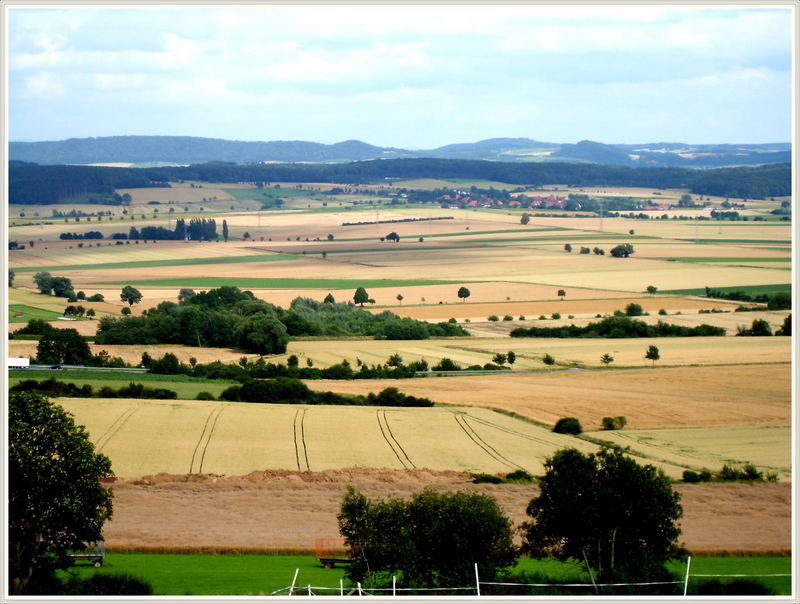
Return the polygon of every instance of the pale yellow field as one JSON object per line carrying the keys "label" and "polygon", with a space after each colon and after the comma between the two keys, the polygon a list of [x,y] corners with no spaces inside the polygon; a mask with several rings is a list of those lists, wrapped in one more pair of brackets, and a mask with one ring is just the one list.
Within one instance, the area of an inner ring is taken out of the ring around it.
{"label": "pale yellow field", "polygon": [[[425,397],[440,403],[488,407],[516,413],[551,426],[561,417],[571,416],[579,418],[585,430],[599,430],[604,416],[627,416],[629,429],[648,429],[749,426],[789,426],[791,421],[791,367],[789,363],[778,364],[637,369],[614,371],[563,371],[540,373],[418,378],[392,381],[393,385],[406,394]],[[347,394],[365,394],[385,387],[386,381],[365,380],[343,381],[320,380],[307,382],[315,390],[330,390]]]}
{"label": "pale yellow field", "polygon": [[[163,472],[179,474],[241,475],[260,470],[306,470],[321,471],[352,467],[446,470],[499,473],[522,468],[534,474],[542,474],[544,459],[559,449],[570,445],[589,453],[597,446],[588,440],[555,434],[545,428],[485,409],[464,407],[406,408],[279,405],[190,401],[159,401],[116,399],[59,399],[59,403],[85,425],[98,449],[110,457],[117,476],[134,477]],[[730,430],[696,430],[685,436],[681,430],[634,432],[632,454],[657,465],[676,478],[685,468],[716,467],[721,459],[730,463],[752,462],[761,468],[785,474],[789,458],[788,429],[767,431],[757,428]],[[760,453],[754,445],[737,451],[733,442],[742,438],[758,440]],[[604,438],[625,438],[627,432],[592,434]],[[673,446],[669,443],[689,443],[700,440],[703,446]]]}
{"label": "pale yellow field", "polygon": [[791,476],[791,428],[787,426],[763,426],[759,427],[738,427],[706,429],[630,430],[593,432],[590,436],[623,447],[630,447],[632,452],[646,458],[683,463],[694,457],[696,470],[718,471],[725,464],[737,466],[746,460],[764,471],[777,474],[782,481]]}

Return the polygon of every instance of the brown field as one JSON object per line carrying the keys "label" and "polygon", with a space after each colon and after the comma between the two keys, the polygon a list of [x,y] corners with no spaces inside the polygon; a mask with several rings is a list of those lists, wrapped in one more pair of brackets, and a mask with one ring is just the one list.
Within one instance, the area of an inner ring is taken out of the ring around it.
{"label": "brown field", "polygon": [[[488,407],[515,413],[547,425],[554,425],[559,418],[569,416],[578,418],[586,430],[599,429],[603,417],[624,415],[628,420],[627,429],[703,428],[743,426],[791,426],[791,365],[784,363],[767,365],[641,369],[620,371],[562,371],[546,373],[412,379],[392,381],[405,394],[427,397],[439,403]],[[363,394],[385,387],[385,382],[369,380],[341,381],[320,380],[307,382],[314,390],[331,390],[342,393]]]}
{"label": "brown field", "polygon": [[[526,520],[525,507],[538,492],[535,486],[473,484],[466,473],[423,470],[372,470],[364,468],[351,468],[336,471],[314,472],[262,471],[245,476],[216,478],[211,476],[161,475],[117,482],[114,486],[114,516],[104,527],[106,547],[113,551],[130,549],[164,551],[186,549],[228,551],[263,551],[286,549],[313,551],[315,539],[338,537],[336,517],[346,485],[351,485],[371,498],[406,497],[428,486],[442,491],[461,490],[486,494],[496,498],[515,526]],[[684,511],[680,541],[694,554],[788,552],[791,548],[792,485],[788,483],[676,485]],[[191,514],[186,514],[187,502],[191,502]]]}

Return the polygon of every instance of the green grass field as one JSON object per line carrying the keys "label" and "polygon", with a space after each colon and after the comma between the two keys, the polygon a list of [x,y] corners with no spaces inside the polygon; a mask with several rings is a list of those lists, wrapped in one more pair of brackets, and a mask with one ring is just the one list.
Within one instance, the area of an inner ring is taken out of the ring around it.
{"label": "green grass field", "polygon": [[174,287],[211,287],[234,286],[242,288],[287,289],[355,289],[359,287],[372,288],[436,285],[444,285],[457,283],[453,281],[431,280],[415,280],[365,279],[361,280],[347,279],[313,279],[267,278],[235,278],[213,277],[143,280],[113,282],[109,285],[130,284],[145,286]]}
{"label": "green grass field", "polygon": [[[764,294],[771,295],[780,292],[791,292],[792,285],[790,283],[786,284],[762,285],[752,285],[730,286],[715,287],[712,289],[726,293],[741,291],[750,294]],[[704,288],[695,288],[691,289],[664,290],[658,293],[667,294],[704,296],[706,292]]]}
{"label": "green grass field", "polygon": [[767,258],[737,257],[733,258],[727,257],[691,257],[669,258],[666,260],[693,263],[731,263],[735,262],[740,263],[754,263],[791,262],[791,257],[787,257],[783,258]]}
{"label": "green grass field", "polygon": [[[8,308],[9,316],[9,322],[16,323],[26,323],[33,319],[39,319],[47,321],[57,320],[63,314],[56,312],[20,304],[10,304]],[[18,313],[23,313],[20,317],[14,316]]]}
{"label": "green grass field", "polygon": [[[196,596],[269,594],[290,586],[296,569],[300,569],[295,586],[297,595],[308,595],[308,584],[316,595],[339,595],[339,581],[343,578],[344,568],[325,569],[321,567],[316,557],[310,555],[228,554],[223,555],[203,554],[153,554],[112,552],[106,555],[106,567],[99,569],[86,565],[75,566],[69,572],[84,575],[99,573],[128,573],[150,582],[156,595]],[[690,582],[703,580],[700,574],[729,575],[767,575],[791,573],[791,558],[770,556],[758,557],[698,557],[691,559]],[[548,560],[520,559],[514,570],[540,573],[555,580],[562,581],[589,582],[580,565]],[[791,595],[791,577],[751,577],[773,588],[780,595]],[[685,575],[686,562],[676,561],[667,566],[681,581]],[[345,593],[349,590],[345,580]]]}
{"label": "green grass field", "polygon": [[29,272],[77,270],[138,268],[172,266],[185,266],[198,265],[277,261],[294,259],[299,256],[295,254],[260,254],[255,255],[224,257],[173,259],[145,261],[131,261],[112,263],[101,263],[77,265],[65,265],[38,267],[30,267],[14,269],[18,273]]}
{"label": "green grass field", "polygon": [[100,372],[74,370],[63,370],[52,372],[46,372],[35,370],[19,370],[13,372],[8,379],[9,388],[26,379],[35,379],[40,381],[53,378],[63,382],[74,383],[79,386],[90,384],[96,390],[106,386],[117,389],[127,386],[131,382],[144,384],[150,388],[163,388],[176,391],[178,399],[190,400],[195,398],[199,392],[205,391],[217,396],[232,384],[238,383],[231,380],[210,380],[180,375],[172,375],[168,376],[144,373]]}

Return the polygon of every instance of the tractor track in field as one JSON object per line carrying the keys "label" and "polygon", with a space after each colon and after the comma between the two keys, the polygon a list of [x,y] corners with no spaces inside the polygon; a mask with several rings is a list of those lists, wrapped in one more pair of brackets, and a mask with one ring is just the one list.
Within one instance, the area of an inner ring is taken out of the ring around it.
{"label": "tractor track in field", "polygon": [[453,416],[456,422],[468,437],[491,457],[497,461],[514,469],[525,469],[519,465],[505,457],[480,437],[474,429],[470,426],[465,417],[461,414],[454,413]]}
{"label": "tractor track in field", "polygon": [[378,409],[376,415],[379,427],[384,438],[403,467],[406,469],[416,468],[416,466],[407,454],[400,443],[394,435],[389,424],[388,419],[386,414],[386,410]]}
{"label": "tractor track in field", "polygon": [[[296,410],[293,423],[293,436],[297,468],[300,471],[310,471],[310,465],[308,459],[308,453],[305,438],[305,432],[304,423],[307,410],[306,408]],[[306,468],[303,468],[301,462],[304,462]]]}
{"label": "tractor track in field", "polygon": [[118,416],[96,442],[95,445],[99,454],[108,443],[119,431],[130,418],[141,407],[137,406],[128,409]]}
{"label": "tractor track in field", "polygon": [[[193,452],[190,464],[189,473],[202,473],[202,469],[206,452],[208,447],[219,417],[224,409],[225,405],[218,405],[212,409],[206,419],[200,436]],[[198,466],[196,471],[194,470],[196,458],[198,461]]]}
{"label": "tractor track in field", "polygon": [[481,418],[466,414],[471,420],[521,438],[540,444],[549,445],[557,444],[552,441],[526,434]]}

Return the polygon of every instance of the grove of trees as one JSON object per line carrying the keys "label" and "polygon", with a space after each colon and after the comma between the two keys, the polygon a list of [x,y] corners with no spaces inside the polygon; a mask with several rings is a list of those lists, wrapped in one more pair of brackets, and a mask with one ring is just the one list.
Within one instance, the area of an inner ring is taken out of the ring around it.
{"label": "grove of trees", "polygon": [[390,586],[395,575],[398,587],[429,588],[449,588],[475,585],[475,563],[479,568],[482,581],[492,581],[516,562],[517,553],[512,541],[512,525],[495,500],[487,495],[465,492],[447,493],[425,490],[412,496],[411,501],[395,498],[384,501],[373,501],[349,486],[341,504],[338,522],[352,561],[345,571],[347,579],[373,588]]}
{"label": "grove of trees", "polygon": [[666,561],[685,555],[677,541],[681,530],[675,525],[682,515],[679,495],[672,490],[670,478],[652,465],[641,466],[619,449],[602,448],[597,454],[586,455],[571,447],[559,451],[545,462],[545,475],[539,479],[540,494],[528,504],[527,513],[532,519],[523,525],[524,551],[535,558],[549,557],[561,560],[574,560],[584,564],[594,583],[611,582],[668,581],[673,579],[665,567]]}

